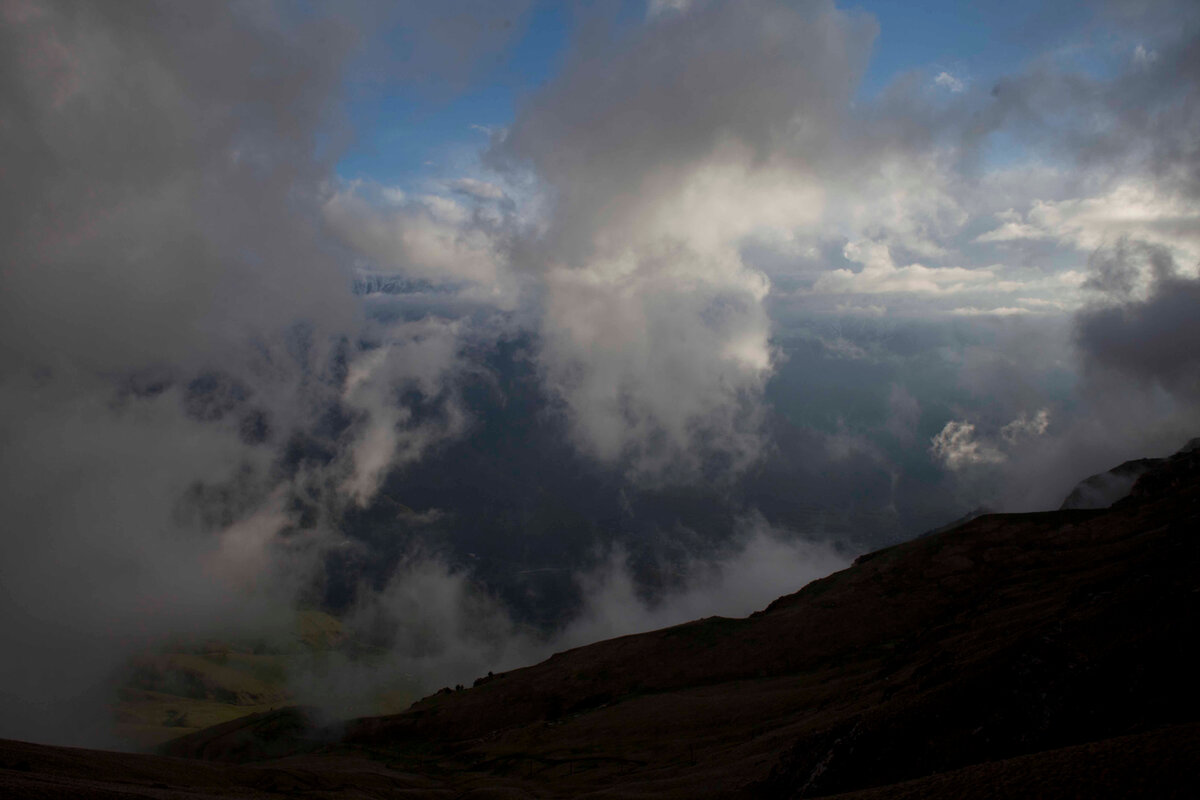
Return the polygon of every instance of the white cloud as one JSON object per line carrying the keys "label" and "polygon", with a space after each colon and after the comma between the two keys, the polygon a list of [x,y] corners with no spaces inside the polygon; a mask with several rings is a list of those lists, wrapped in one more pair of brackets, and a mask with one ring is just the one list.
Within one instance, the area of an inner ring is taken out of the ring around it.
{"label": "white cloud", "polygon": [[898,153],[888,146],[879,147],[874,141],[850,140],[844,143],[847,151],[838,154],[838,172],[822,175],[827,198],[827,213],[821,221],[821,229],[811,232],[822,236],[834,231],[852,242],[867,239],[883,243],[921,258],[946,260],[950,255],[949,245],[957,233],[971,218],[970,195],[966,193],[958,175],[955,150],[935,147]]}
{"label": "white cloud", "polygon": [[822,346],[828,354],[836,358],[844,358],[854,360],[868,358],[868,352],[857,344],[844,337],[837,337],[829,339],[821,339]]}
{"label": "white cloud", "polygon": [[1003,224],[975,238],[977,243],[1009,243],[1052,241],[1086,254],[1126,237],[1167,247],[1181,263],[1193,264],[1200,260],[1200,217],[1192,200],[1149,181],[1132,179],[1123,181],[1102,193],[1060,200],[1035,200],[1024,215],[1011,209],[997,215]]}
{"label": "white cloud", "polygon": [[442,416],[411,425],[411,411],[397,400],[404,389],[415,389],[430,399],[449,393],[450,380],[463,366],[458,359],[460,323],[431,318],[389,326],[386,331],[388,341],[375,349],[366,352],[350,363],[343,393],[344,404],[359,415],[351,442],[345,446],[343,471],[347,473],[341,482],[340,491],[361,506],[365,506],[373,497],[388,472],[415,462],[433,445],[461,434],[467,423],[466,414],[454,397],[445,398]]}
{"label": "white cloud", "polygon": [[647,16],[652,18],[668,12],[682,12],[687,10],[695,0],[649,0],[647,7]]}
{"label": "white cloud", "polygon": [[835,309],[838,313],[870,317],[883,317],[887,315],[888,309],[886,306],[869,304],[865,305],[850,303],[839,303],[835,305]]}
{"label": "white cloud", "polygon": [[1146,48],[1143,44],[1138,44],[1134,49],[1132,56],[1133,62],[1137,65],[1143,67],[1151,65],[1158,60],[1159,56],[1155,50]]}
{"label": "white cloud", "polygon": [[1020,214],[1011,208],[996,215],[1003,223],[998,227],[976,237],[974,241],[978,243],[988,243],[1044,240],[1054,238],[1051,232],[1037,225],[1025,222]]}
{"label": "white cloud", "polygon": [[1041,409],[1030,418],[1023,414],[1000,428],[1000,443],[977,437],[975,424],[963,420],[949,420],[941,431],[931,439],[930,452],[950,470],[957,471],[973,466],[999,464],[1008,460],[1009,455],[1001,448],[1006,447],[1010,450],[1026,439],[1040,437],[1048,430],[1049,422],[1049,409]]}
{"label": "white cloud", "polygon": [[479,200],[492,201],[503,200],[506,196],[504,190],[499,186],[493,183],[473,178],[458,178],[447,183],[448,187],[454,191],[462,193]]}
{"label": "white cloud", "polygon": [[1009,443],[1013,443],[1024,437],[1037,436],[1043,435],[1049,427],[1049,409],[1041,409],[1031,418],[1027,418],[1024,414],[1002,427],[1000,432],[1003,439]]}
{"label": "white cloud", "polygon": [[[347,244],[370,259],[374,266],[381,271],[394,271],[412,278],[441,282],[468,282],[505,294],[505,266],[492,235],[486,227],[475,223],[470,210],[452,199],[433,195],[413,197],[400,193],[387,197],[387,204],[369,200],[370,187],[351,183],[330,197],[323,207],[325,219],[335,233]],[[486,191],[479,186],[470,184],[472,191]]]}
{"label": "white cloud", "polygon": [[1064,311],[1070,308],[1067,304],[1061,301],[1044,298],[1032,297],[1020,297],[1016,299],[1024,305],[1038,309],[1043,309],[1047,311]]}
{"label": "white cloud", "polygon": [[990,270],[955,267],[932,268],[915,263],[900,267],[895,266],[888,244],[871,241],[856,241],[845,245],[844,255],[847,259],[862,264],[862,269],[857,272],[847,269],[832,270],[819,276],[813,287],[813,292],[826,294],[835,293],[871,294],[898,293],[949,294],[986,287],[995,281],[995,275]]}
{"label": "white cloud", "polygon": [[671,469],[697,467],[696,437],[742,464],[758,453],[754,401],[772,367],[768,320],[761,303],[769,287],[762,275],[744,269],[737,260],[672,249],[658,254],[630,253],[582,270],[559,268],[547,274],[542,359],[550,388],[567,402],[580,445],[603,460],[631,459],[633,471],[649,475]]}
{"label": "white cloud", "polygon": [[965,82],[946,71],[941,71],[934,79],[934,84],[952,93],[961,93],[965,88]]}
{"label": "white cloud", "polygon": [[953,420],[946,423],[942,430],[932,438],[930,450],[934,456],[952,470],[958,470],[968,466],[986,464],[995,464],[1003,462],[1006,458],[1003,453],[991,446],[975,439],[975,426],[970,422]]}
{"label": "white cloud", "polygon": [[1005,306],[989,308],[972,307],[958,307],[951,310],[950,313],[956,316],[969,316],[973,317],[984,316],[993,316],[1002,317],[1019,316],[1040,313],[1032,309],[1024,307],[1019,307]]}
{"label": "white cloud", "polygon": [[[761,233],[787,242],[794,228],[817,228],[826,209],[825,194],[810,160],[830,146],[832,130],[847,108],[855,77],[864,65],[874,25],[824,4],[807,7],[760,1],[741,4],[692,3],[687,13],[659,13],[643,28],[614,39],[589,41],[555,78],[526,103],[489,158],[510,175],[531,175],[547,200],[544,225],[518,235],[516,248],[535,255],[522,269],[536,275],[542,316],[540,361],[549,387],[563,402],[579,446],[606,461],[628,460],[632,471],[645,476],[697,469],[710,455],[721,454],[737,469],[760,453],[761,394],[773,366],[769,320],[763,304],[770,286],[765,274],[742,261],[740,243]],[[720,53],[742,54],[728,61]]]}
{"label": "white cloud", "polygon": [[[397,206],[401,206],[409,199],[407,193],[399,187],[387,185],[378,187],[378,192],[384,203],[390,205]],[[362,181],[354,181],[349,184],[350,190],[354,190],[362,186]]]}

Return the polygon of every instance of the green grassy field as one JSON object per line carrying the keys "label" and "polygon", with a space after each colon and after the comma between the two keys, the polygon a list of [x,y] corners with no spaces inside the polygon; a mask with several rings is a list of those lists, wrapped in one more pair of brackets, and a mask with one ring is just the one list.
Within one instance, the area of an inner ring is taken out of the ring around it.
{"label": "green grassy field", "polygon": [[[269,643],[176,640],[157,652],[143,653],[131,660],[115,708],[117,735],[130,746],[147,750],[176,737],[256,712],[268,710],[294,702],[288,690],[288,676],[311,664],[314,655],[338,653],[350,659],[371,659],[373,650],[350,639],[337,618],[320,611],[308,610],[297,613],[294,634],[290,639]],[[415,698],[412,692],[394,689],[379,696],[379,713],[390,713],[407,707]]]}

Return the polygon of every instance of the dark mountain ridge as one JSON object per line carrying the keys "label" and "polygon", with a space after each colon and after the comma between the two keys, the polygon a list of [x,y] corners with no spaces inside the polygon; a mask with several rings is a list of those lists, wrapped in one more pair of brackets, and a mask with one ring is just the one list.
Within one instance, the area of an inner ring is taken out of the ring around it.
{"label": "dark mountain ridge", "polygon": [[[1140,477],[1165,462],[1165,458],[1143,458],[1126,461],[1107,471],[1090,476],[1077,484],[1064,500],[1059,509],[1097,509],[1107,507],[1129,495]],[[1190,440],[1176,455],[1200,449],[1200,436]]]}
{"label": "dark mountain ridge", "polygon": [[480,679],[474,688],[433,694],[402,714],[324,726],[300,708],[258,714],[177,739],[162,750],[173,759],[0,743],[0,789],[53,798],[53,786],[70,787],[74,797],[184,796],[537,797],[1005,797],[1200,797],[1200,702],[1193,651],[1200,588],[1200,450],[1186,449],[1149,467],[1125,498],[1105,509],[983,515],[961,525],[875,552],[744,619],[713,618],[573,649],[530,667]]}

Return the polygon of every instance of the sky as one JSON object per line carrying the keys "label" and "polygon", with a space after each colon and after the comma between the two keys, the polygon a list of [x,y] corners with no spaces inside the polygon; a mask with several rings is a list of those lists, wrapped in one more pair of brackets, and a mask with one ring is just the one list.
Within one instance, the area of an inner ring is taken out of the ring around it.
{"label": "sky", "polygon": [[111,744],[111,698],[128,659],[176,636],[265,636],[287,629],[297,608],[324,608],[389,652],[385,663],[293,677],[296,694],[347,716],[385,675],[403,671],[429,692],[593,640],[714,614],[744,615],[873,549],[915,536],[976,510],[1051,510],[1081,479],[1130,459],[1172,453],[1200,429],[1200,11],[1192,2],[931,3],[662,0],[610,2],[82,3],[5,0],[0,4],[0,508],[0,651],[22,655],[0,663],[0,736],[76,744]]}

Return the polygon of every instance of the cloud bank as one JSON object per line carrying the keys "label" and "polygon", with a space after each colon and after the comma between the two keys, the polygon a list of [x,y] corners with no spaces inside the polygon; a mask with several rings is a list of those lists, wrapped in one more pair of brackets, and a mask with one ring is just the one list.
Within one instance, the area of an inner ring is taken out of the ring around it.
{"label": "cloud bank", "polygon": [[[348,96],[401,88],[443,100],[471,86],[526,30],[528,3],[356,4],[338,12],[267,4],[75,4],[6,0],[0,8],[0,264],[0,436],[6,530],[0,544],[0,650],[22,655],[0,666],[0,735],[78,743],[105,742],[113,680],[128,657],[175,633],[279,632],[297,607],[339,603],[347,625],[387,651],[381,668],[350,664],[296,678],[296,687],[348,712],[399,674],[417,692],[538,657],[549,648],[712,613],[745,613],[841,564],[854,548],[914,534],[985,502],[1001,509],[1055,506],[1075,481],[1130,457],[1162,454],[1196,433],[1198,398],[1200,21],[1190,4],[1098,7],[1091,22],[1111,39],[1071,39],[1001,76],[928,67],[896,75],[875,95],[862,87],[880,31],[872,16],[827,2],[649,2],[641,16],[578,8],[561,64],[520,98],[510,119],[478,121],[491,138],[444,174],[394,184],[338,176],[338,159],[355,141]],[[529,629],[513,608],[549,599],[553,629]]]}

